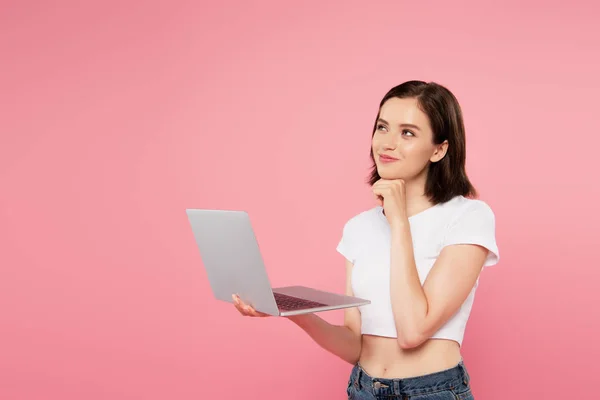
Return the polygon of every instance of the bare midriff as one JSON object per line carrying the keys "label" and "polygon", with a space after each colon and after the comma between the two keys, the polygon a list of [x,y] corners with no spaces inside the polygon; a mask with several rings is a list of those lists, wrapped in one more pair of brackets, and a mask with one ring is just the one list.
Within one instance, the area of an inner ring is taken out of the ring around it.
{"label": "bare midriff", "polygon": [[456,341],[441,339],[430,339],[417,347],[409,349],[403,349],[395,338],[367,335],[363,335],[361,352],[359,363],[365,372],[372,377],[385,378],[389,379],[413,377],[441,371],[456,366],[462,359],[459,345]]}

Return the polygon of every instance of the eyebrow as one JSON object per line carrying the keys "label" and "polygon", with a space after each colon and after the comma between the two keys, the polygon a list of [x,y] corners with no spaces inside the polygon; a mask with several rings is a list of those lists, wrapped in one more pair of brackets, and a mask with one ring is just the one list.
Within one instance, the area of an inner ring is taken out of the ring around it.
{"label": "eyebrow", "polygon": [[[411,124],[399,124],[400,127],[407,127],[412,128],[416,130],[421,130],[417,125]],[[389,125],[389,123],[383,119],[381,118],[379,118],[378,121],[383,123],[387,125]]]}

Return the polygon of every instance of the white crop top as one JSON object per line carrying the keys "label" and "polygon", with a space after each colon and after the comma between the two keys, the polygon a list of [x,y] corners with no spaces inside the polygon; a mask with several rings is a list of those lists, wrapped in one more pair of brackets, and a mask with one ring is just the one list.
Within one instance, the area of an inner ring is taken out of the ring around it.
{"label": "white crop top", "polygon": [[[398,337],[391,306],[390,289],[390,266],[391,234],[389,224],[380,205],[353,217],[344,225],[342,237],[337,247],[337,251],[354,264],[352,272],[351,282],[354,295],[371,301],[371,304],[359,307],[361,315],[361,333],[389,337]],[[499,254],[495,238],[495,215],[484,201],[457,196],[447,202],[435,205],[409,218],[416,265],[421,284],[425,282],[427,276],[444,246],[456,244],[475,244],[483,246],[489,250],[484,266],[491,266],[499,262]],[[432,337],[454,340],[461,346],[465,329],[471,310],[479,278],[465,301],[460,308]]]}

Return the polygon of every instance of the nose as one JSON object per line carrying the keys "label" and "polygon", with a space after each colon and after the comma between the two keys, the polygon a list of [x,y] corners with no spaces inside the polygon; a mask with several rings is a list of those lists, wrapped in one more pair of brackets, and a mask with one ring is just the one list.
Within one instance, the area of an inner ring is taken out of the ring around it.
{"label": "nose", "polygon": [[382,144],[383,149],[386,150],[393,150],[396,148],[397,144],[395,140],[393,139],[386,139]]}

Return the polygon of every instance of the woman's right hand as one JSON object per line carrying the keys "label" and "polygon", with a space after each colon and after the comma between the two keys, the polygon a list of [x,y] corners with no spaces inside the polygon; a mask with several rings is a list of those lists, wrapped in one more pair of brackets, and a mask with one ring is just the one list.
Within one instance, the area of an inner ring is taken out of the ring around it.
{"label": "woman's right hand", "polygon": [[261,317],[266,317],[271,315],[256,311],[253,307],[243,302],[235,293],[232,297],[234,305],[239,312],[244,316]]}

